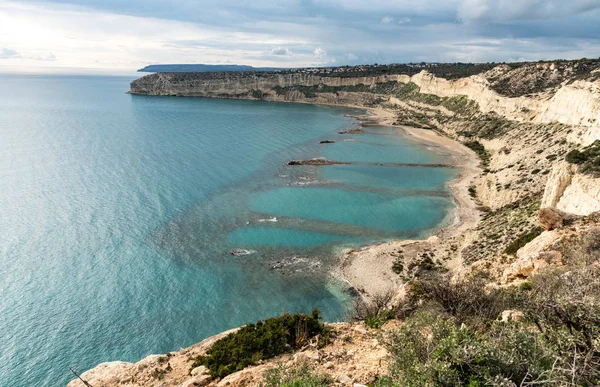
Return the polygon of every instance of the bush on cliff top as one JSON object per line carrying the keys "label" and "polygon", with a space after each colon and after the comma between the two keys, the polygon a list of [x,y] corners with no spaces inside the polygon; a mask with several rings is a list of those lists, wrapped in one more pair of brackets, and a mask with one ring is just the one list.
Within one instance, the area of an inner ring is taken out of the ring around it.
{"label": "bush on cliff top", "polygon": [[206,356],[199,356],[192,365],[192,369],[202,365],[207,366],[213,378],[221,378],[255,364],[259,361],[275,357],[286,352],[290,352],[307,344],[308,340],[318,335],[328,337],[328,329],[322,324],[319,310],[315,309],[311,315],[301,314],[287,314],[257,322],[256,324],[248,324],[237,331],[216,342],[207,352]]}
{"label": "bush on cliff top", "polygon": [[583,149],[582,151],[578,150],[572,150],[565,155],[565,160],[570,163],[579,165],[581,172],[588,173],[600,173],[600,140],[596,140],[593,144]]}

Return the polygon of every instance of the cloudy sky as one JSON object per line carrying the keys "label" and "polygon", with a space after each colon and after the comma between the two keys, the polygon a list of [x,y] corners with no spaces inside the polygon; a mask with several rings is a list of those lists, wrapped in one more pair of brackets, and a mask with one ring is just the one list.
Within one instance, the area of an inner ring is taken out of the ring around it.
{"label": "cloudy sky", "polygon": [[263,66],[294,67],[367,63],[440,62],[444,61],[479,62],[591,57],[600,57],[600,0],[250,0],[0,0],[0,70],[46,71],[95,70],[110,69],[114,71],[133,70],[153,63],[230,63]]}

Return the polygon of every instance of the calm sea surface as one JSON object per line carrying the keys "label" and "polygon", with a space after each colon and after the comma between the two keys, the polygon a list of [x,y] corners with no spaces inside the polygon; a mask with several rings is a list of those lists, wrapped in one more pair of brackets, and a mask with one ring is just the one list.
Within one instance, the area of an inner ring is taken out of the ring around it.
{"label": "calm sea surface", "polygon": [[[452,202],[445,184],[454,176],[455,170],[417,167],[372,166],[367,163],[444,163],[446,155],[422,146],[388,128],[367,128],[365,135],[343,135],[336,132],[358,125],[354,120],[343,115],[354,111],[293,104],[126,95],[131,77],[6,76],[0,76],[0,386],[64,386],[72,377],[69,366],[83,371],[107,360],[136,361],[149,354],[178,350],[217,332],[286,311],[305,313],[318,306],[328,321],[342,319],[349,299],[344,284],[327,274],[341,248],[390,239],[425,236],[447,221]],[[349,165],[318,167],[287,167],[286,161],[313,157],[354,162]],[[233,249],[248,250],[249,255],[233,256]],[[335,140],[335,144],[318,144],[323,139]]]}

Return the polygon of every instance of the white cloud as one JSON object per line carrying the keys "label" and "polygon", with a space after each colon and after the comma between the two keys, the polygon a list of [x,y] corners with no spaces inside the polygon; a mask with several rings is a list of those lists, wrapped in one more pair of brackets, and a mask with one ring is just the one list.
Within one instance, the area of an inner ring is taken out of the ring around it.
{"label": "white cloud", "polygon": [[407,17],[402,17],[398,22],[398,24],[406,24],[411,22],[412,20],[411,18]]}
{"label": "white cloud", "polygon": [[[295,37],[289,38],[269,33],[233,31],[186,22],[109,13],[76,6],[53,6],[36,4],[32,5],[0,0],[0,47],[11,47],[0,50],[1,59],[10,59],[12,65],[27,67],[68,67],[97,69],[108,68],[133,70],[150,63],[194,63],[223,63],[229,60],[239,63],[260,66],[271,66],[279,63],[265,58],[264,46],[279,47],[308,43]],[[300,56],[298,66],[311,65],[315,57]],[[292,51],[285,48],[280,50],[275,48],[277,55],[284,56]]]}
{"label": "white cloud", "polygon": [[389,16],[386,16],[382,18],[381,21],[382,24],[390,24],[394,20],[393,18]]}
{"label": "white cloud", "polygon": [[318,47],[313,50],[313,52],[314,56],[318,59],[322,59],[326,57],[327,56],[327,52],[321,48],[319,47]]}
{"label": "white cloud", "polygon": [[271,54],[273,55],[277,55],[281,56],[290,55],[291,53],[291,51],[287,48],[283,47],[279,47],[271,50]]}

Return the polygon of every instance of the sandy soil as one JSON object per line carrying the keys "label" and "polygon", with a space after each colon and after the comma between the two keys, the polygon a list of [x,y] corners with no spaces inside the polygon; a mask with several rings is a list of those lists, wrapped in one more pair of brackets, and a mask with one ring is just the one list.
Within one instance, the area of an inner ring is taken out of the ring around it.
{"label": "sandy soil", "polygon": [[[449,183],[455,205],[451,215],[450,225],[441,229],[433,236],[425,240],[403,240],[368,246],[357,251],[350,251],[345,254],[340,269],[343,278],[357,289],[364,298],[368,299],[375,295],[400,290],[402,283],[401,277],[391,270],[394,261],[401,257],[405,260],[413,258],[425,251],[433,252],[437,255],[451,256],[445,262],[446,268],[456,271],[462,267],[460,251],[469,238],[467,231],[477,225],[480,216],[477,206],[468,193],[468,188],[474,178],[480,174],[479,159],[475,153],[463,145],[431,130],[397,126],[398,130],[420,142],[428,144],[450,155],[452,162],[460,171],[455,179]],[[393,126],[395,119],[395,112],[380,108],[369,110],[371,115],[364,118],[371,122],[375,121],[382,125]]]}

